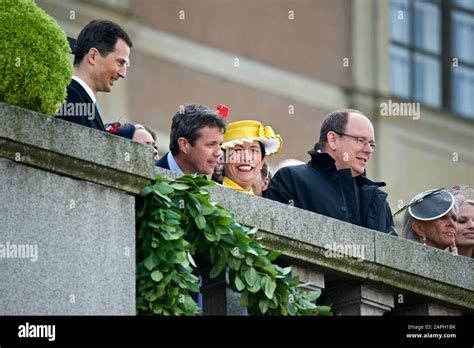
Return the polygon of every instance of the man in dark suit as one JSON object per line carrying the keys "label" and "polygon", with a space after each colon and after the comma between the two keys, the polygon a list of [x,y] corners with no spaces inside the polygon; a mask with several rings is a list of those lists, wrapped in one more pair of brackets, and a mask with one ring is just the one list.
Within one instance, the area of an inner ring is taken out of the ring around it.
{"label": "man in dark suit", "polygon": [[222,155],[221,146],[225,129],[225,123],[223,119],[217,112],[201,105],[191,104],[178,111],[173,118],[170,135],[170,151],[154,164],[157,166],[181,174],[192,174],[196,173],[209,175],[212,174]]}
{"label": "man in dark suit", "polygon": [[272,179],[265,194],[267,198],[371,229],[391,234],[396,235],[391,212],[387,200],[387,194],[378,188],[385,186],[385,183],[372,181],[367,178],[365,168],[372,156],[376,145],[373,125],[363,113],[357,110],[345,109],[334,111],[328,115],[321,126],[319,141],[309,153],[312,159],[306,164],[281,168]]}
{"label": "man in dark suit", "polygon": [[105,20],[93,20],[83,28],[77,39],[74,61],[74,73],[70,84],[67,89],[67,98],[64,104],[60,107],[56,117],[65,120],[103,131],[105,131],[96,99],[97,92],[110,92],[114,82],[121,78],[125,78],[132,43],[127,33],[116,23]]}

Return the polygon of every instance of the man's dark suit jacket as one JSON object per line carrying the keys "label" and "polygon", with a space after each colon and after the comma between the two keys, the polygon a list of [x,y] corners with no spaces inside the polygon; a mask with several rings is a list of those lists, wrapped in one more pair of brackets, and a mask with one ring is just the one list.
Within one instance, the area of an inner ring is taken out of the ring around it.
{"label": "man's dark suit jacket", "polygon": [[[67,99],[56,116],[57,118],[65,120],[91,128],[103,131],[106,131],[99,113],[92,100],[83,87],[76,81],[72,80],[70,84],[67,88]],[[81,113],[81,108],[83,105],[82,111]],[[83,112],[88,109],[89,111]]]}
{"label": "man's dark suit jacket", "polygon": [[160,159],[155,162],[155,166],[159,166],[158,167],[170,170],[170,169],[167,157],[168,155],[168,153],[165,154],[165,155],[160,158]]}

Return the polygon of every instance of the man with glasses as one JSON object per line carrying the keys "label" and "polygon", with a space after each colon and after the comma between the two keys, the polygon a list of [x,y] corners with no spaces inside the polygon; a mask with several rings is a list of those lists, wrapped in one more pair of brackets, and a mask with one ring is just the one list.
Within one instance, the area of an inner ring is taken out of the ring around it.
{"label": "man with glasses", "polygon": [[309,153],[312,159],[306,164],[282,168],[278,171],[270,182],[264,197],[361,226],[387,233],[396,235],[390,208],[386,200],[387,194],[379,189],[384,183],[373,182],[367,178],[365,169],[375,149],[374,129],[369,119],[360,111],[349,109],[332,111],[325,119],[321,127],[319,141]]}

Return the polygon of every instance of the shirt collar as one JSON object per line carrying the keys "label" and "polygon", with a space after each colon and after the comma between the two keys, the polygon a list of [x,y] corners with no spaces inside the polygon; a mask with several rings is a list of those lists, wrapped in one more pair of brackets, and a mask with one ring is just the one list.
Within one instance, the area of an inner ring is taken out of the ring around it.
{"label": "shirt collar", "polygon": [[94,103],[96,103],[96,98],[92,90],[83,80],[78,77],[74,75],[71,78],[80,84],[84,89],[87,93],[93,102]]}
{"label": "shirt collar", "polygon": [[180,168],[174,158],[170,150],[167,155],[167,159],[170,171],[176,172],[177,173],[183,175],[184,173]]}
{"label": "shirt collar", "polygon": [[238,191],[247,193],[253,195],[254,195],[252,188],[248,191],[243,188],[228,177],[224,177],[222,185],[225,187],[227,187]]}

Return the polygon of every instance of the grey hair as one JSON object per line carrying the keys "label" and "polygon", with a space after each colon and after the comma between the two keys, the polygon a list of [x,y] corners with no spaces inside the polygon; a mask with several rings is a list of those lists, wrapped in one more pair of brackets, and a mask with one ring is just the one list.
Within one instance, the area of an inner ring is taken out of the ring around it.
{"label": "grey hair", "polygon": [[402,226],[402,236],[403,238],[417,242],[421,242],[420,238],[415,232],[412,227],[412,224],[417,221],[418,221],[409,214],[408,209],[407,209],[403,217]]}

